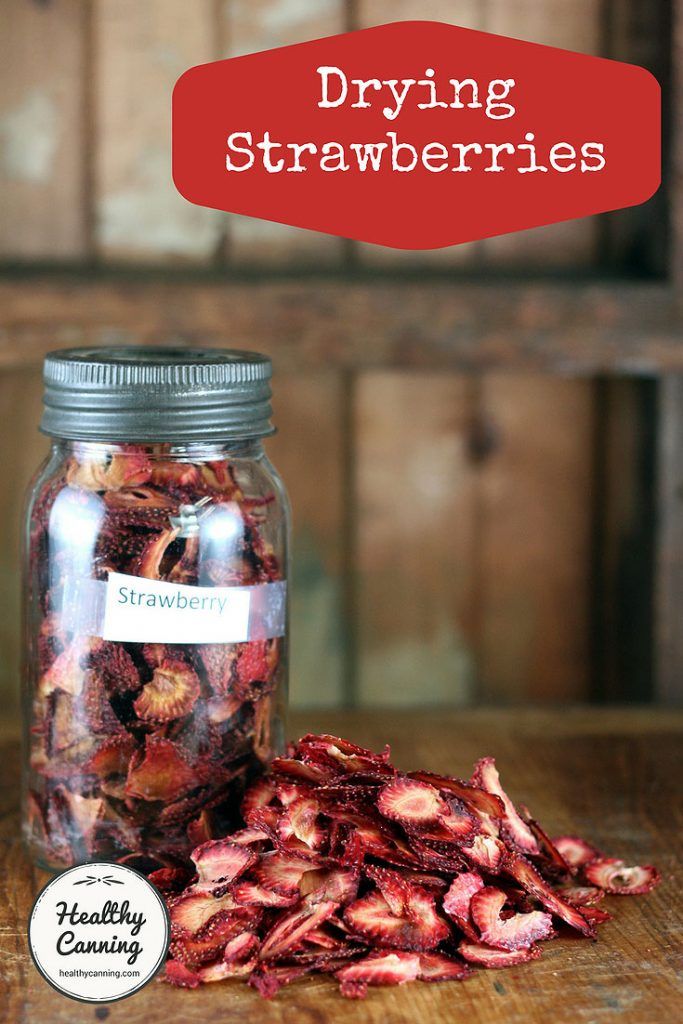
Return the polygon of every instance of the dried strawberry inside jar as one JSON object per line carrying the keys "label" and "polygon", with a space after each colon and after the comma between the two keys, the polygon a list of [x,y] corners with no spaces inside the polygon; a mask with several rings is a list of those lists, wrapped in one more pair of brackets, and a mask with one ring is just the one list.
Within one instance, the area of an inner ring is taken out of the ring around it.
{"label": "dried strawberry inside jar", "polygon": [[35,861],[52,870],[90,859],[115,859],[147,871],[181,864],[196,844],[224,832],[236,819],[243,788],[282,750],[287,677],[286,661],[288,504],[282,482],[264,452],[262,439],[270,433],[271,363],[260,354],[223,350],[121,348],[57,351],[45,359],[45,406],[41,429],[52,437],[51,453],[35,478],[29,498],[26,541],[25,778],[25,836]]}

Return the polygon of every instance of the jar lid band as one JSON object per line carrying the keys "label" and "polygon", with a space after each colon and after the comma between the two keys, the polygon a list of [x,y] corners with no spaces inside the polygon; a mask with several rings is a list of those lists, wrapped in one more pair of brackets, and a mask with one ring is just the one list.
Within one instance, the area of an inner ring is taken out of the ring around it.
{"label": "jar lid band", "polygon": [[44,433],[64,439],[109,442],[182,442],[260,437],[274,433],[271,424],[271,360],[260,353],[239,350],[145,347],[77,348],[49,353],[44,362],[44,409],[40,428]]}

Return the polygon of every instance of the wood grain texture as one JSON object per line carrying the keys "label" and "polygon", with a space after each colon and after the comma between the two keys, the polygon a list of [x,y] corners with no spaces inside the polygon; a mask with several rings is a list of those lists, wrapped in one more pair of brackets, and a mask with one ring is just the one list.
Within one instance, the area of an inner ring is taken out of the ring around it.
{"label": "wood grain texture", "polygon": [[103,259],[147,261],[156,263],[177,260],[207,262],[220,247],[225,219],[216,212],[190,204],[177,193],[170,174],[171,91],[177,78],[191,66],[217,57],[214,0],[195,0],[191,5],[181,0],[93,0],[94,65],[96,78],[93,116],[96,128],[96,147],[94,167],[96,246]]}
{"label": "wood grain texture", "polygon": [[592,697],[605,702],[620,700],[646,701],[652,699],[654,678],[653,654],[654,646],[655,527],[657,516],[657,385],[654,379],[603,378],[596,382],[596,462],[593,501],[595,521],[594,552],[594,596],[592,606],[594,644]]}
{"label": "wood grain texture", "polygon": [[361,705],[465,704],[473,693],[474,653],[471,644],[475,561],[473,557],[476,522],[476,474],[468,451],[474,399],[471,383],[462,375],[390,372],[361,375],[354,409],[356,490],[356,698]]}
{"label": "wood grain texture", "polygon": [[[345,671],[343,597],[341,557],[345,513],[341,478],[343,454],[341,430],[343,415],[343,389],[340,375],[326,372],[285,376],[275,382],[276,419],[280,433],[271,446],[291,493],[293,509],[292,650],[292,704],[303,703],[319,706],[342,703]],[[235,56],[338,33],[344,29],[345,11],[343,0],[324,0],[312,6],[291,0],[231,0],[220,5],[220,24],[226,55]],[[317,232],[232,214],[227,221],[226,257],[231,269],[239,270],[249,266],[339,266],[344,258],[343,241]]]}
{"label": "wood grain texture", "polygon": [[0,436],[0,463],[2,467],[3,485],[0,489],[0,521],[4,525],[0,535],[0,701],[4,713],[16,712],[19,706],[19,673],[21,652],[20,607],[21,577],[21,541],[23,526],[23,501],[29,481],[38,468],[49,448],[48,440],[37,431],[42,407],[42,382],[40,373],[36,368],[0,372],[0,399],[4,428]]}
{"label": "wood grain texture", "polygon": [[[666,275],[668,271],[670,240],[676,246],[669,228],[669,222],[677,223],[676,207],[680,202],[681,189],[676,183],[680,174],[681,96],[671,88],[674,83],[680,89],[681,65],[680,41],[672,34],[671,15],[680,5],[679,0],[672,2],[637,3],[632,0],[604,0],[604,31],[603,56],[645,67],[656,77],[663,89],[665,148],[673,150],[668,169],[669,185],[662,188],[647,202],[624,210],[612,211],[600,220],[604,264],[622,273]],[[667,140],[666,133],[671,131],[673,136]]]}
{"label": "wood grain texture", "polygon": [[624,283],[461,282],[456,286],[443,278],[421,279],[396,277],[365,281],[321,277],[284,279],[189,280],[173,276],[142,277],[138,274],[86,278],[66,274],[24,277],[0,276],[0,366],[35,365],[55,344],[174,343],[221,345],[239,340],[243,346],[273,352],[278,369],[417,367],[435,369],[509,369],[587,374],[620,370],[628,375],[683,370],[683,347],[680,342],[683,321],[676,292],[665,284],[632,282]]}
{"label": "wood grain texture", "polygon": [[84,257],[87,239],[85,123],[84,118],[86,3],[82,0],[55,0],[48,4],[25,0],[2,0],[0,36],[0,258],[11,260],[49,259],[58,260]]}
{"label": "wood grain texture", "polygon": [[[432,20],[474,29],[483,29],[484,3],[480,0],[357,0],[354,6],[356,28],[365,28],[391,22],[411,20]],[[481,243],[474,242],[430,250],[399,250],[369,243],[358,243],[355,251],[360,262],[369,266],[412,266],[469,267],[476,263],[478,255],[481,251]],[[414,73],[419,77],[423,69],[417,68]]]}
{"label": "wood grain texture", "polygon": [[683,0],[673,0],[670,6],[671,69],[670,78],[672,117],[671,121],[673,128],[670,146],[670,227],[669,244],[667,248],[667,263],[676,287],[680,287],[683,277],[683,133],[681,126],[683,119]]}
{"label": "wood grain texture", "polygon": [[658,698],[665,703],[683,703],[683,640],[680,625],[683,596],[683,377],[678,374],[664,377],[659,386],[658,505],[658,519],[656,541],[656,645],[657,654],[656,687]]}
{"label": "wood grain texture", "polygon": [[[340,999],[335,983],[325,979],[307,979],[286,989],[267,1003],[240,982],[216,984],[194,992],[174,990],[156,981],[126,1001],[107,1006],[112,1024],[155,1024],[179,1020],[199,1024],[214,1020],[266,1024],[322,1024],[326,1022],[382,1024],[540,1024],[582,1021],[604,1024],[678,1024],[683,991],[677,969],[681,953],[681,868],[675,840],[682,824],[676,802],[683,716],[672,712],[579,709],[554,712],[505,712],[395,713],[382,716],[322,713],[292,716],[293,735],[310,730],[335,731],[376,748],[390,740],[396,763],[405,770],[417,766],[464,775],[482,753],[495,753],[506,785],[514,799],[525,801],[552,833],[577,832],[632,862],[656,862],[663,874],[663,884],[647,897],[607,899],[615,919],[601,927],[598,944],[564,937],[546,945],[540,961],[504,972],[482,971],[466,982],[372,990],[364,1004]],[[18,839],[16,742],[5,724],[0,755],[6,768],[0,792],[0,849],[3,893],[0,902],[0,1012],[7,1023],[43,1021],[53,1024],[92,1024],[95,1007],[70,1001],[50,989],[31,964],[25,941],[26,921],[35,892],[47,877],[27,865]]]}
{"label": "wood grain texture", "polygon": [[[344,0],[319,0],[314,4],[302,3],[298,0],[228,0],[221,5],[221,22],[225,37],[225,55],[234,56],[297,43],[340,33],[346,28],[346,12]],[[338,264],[342,261],[344,249],[341,239],[310,230],[238,215],[230,215],[228,221],[228,256],[231,263],[238,266],[253,265],[277,266]]]}
{"label": "wood grain texture", "polygon": [[478,568],[480,695],[484,700],[575,700],[587,697],[590,672],[589,591],[590,585],[593,412],[593,396],[591,382],[527,376],[492,375],[483,379],[482,415],[492,439],[492,452],[480,470],[479,532],[481,539]]}
{"label": "wood grain texture", "polygon": [[274,421],[279,433],[267,443],[267,449],[284,480],[291,500],[293,531],[291,593],[291,640],[290,699],[292,706],[333,706],[343,704],[346,663],[343,572],[345,524],[350,505],[348,483],[344,476],[345,454],[344,415],[345,389],[340,375],[332,371],[315,373],[283,374],[274,381]]}
{"label": "wood grain texture", "polygon": [[[484,0],[484,26],[486,31],[559,48],[600,55],[602,0],[524,0]],[[587,267],[597,263],[598,222],[595,216],[558,223],[484,240],[482,260],[494,265],[576,267]]]}

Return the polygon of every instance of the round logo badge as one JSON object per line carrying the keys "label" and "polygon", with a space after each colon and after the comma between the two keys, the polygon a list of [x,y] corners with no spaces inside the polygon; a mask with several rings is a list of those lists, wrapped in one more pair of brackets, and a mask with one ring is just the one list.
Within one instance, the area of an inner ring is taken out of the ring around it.
{"label": "round logo badge", "polygon": [[142,875],[129,867],[107,863],[92,863],[71,868],[53,878],[38,895],[30,915],[28,933],[30,951],[36,966],[45,979],[58,991],[71,998],[88,1002],[110,1002],[130,996],[150,981],[164,963],[170,939],[169,916],[161,895]]}

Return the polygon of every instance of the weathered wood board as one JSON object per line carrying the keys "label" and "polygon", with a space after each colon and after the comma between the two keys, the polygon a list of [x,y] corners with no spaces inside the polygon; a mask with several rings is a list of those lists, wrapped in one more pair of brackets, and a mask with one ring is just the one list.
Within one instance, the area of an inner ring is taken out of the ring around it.
{"label": "weathered wood board", "polygon": [[[683,715],[667,711],[565,710],[554,712],[409,712],[378,715],[331,712],[292,716],[291,735],[311,730],[337,731],[375,749],[390,740],[394,759],[404,770],[419,766],[466,776],[474,760],[485,753],[495,754],[505,784],[514,799],[525,801],[552,834],[576,832],[633,862],[658,864],[664,878],[660,887],[646,897],[610,897],[604,903],[615,918],[601,927],[598,943],[563,936],[545,945],[540,961],[507,971],[481,971],[465,982],[371,990],[363,1004],[341,998],[333,981],[315,978],[295,983],[268,1003],[240,982],[218,983],[196,991],[179,991],[155,981],[128,1000],[97,1008],[97,1019],[128,1024],[158,1024],[179,1019],[192,1024],[220,1021],[284,1024],[328,1022],[382,1024],[540,1024],[581,1021],[605,1024],[678,1024],[683,993],[679,970],[682,948],[681,917],[680,813],[678,789]],[[71,1001],[53,991],[34,970],[26,947],[25,928],[34,895],[46,877],[26,864],[18,836],[16,739],[6,724],[0,754],[6,769],[0,790],[0,854],[2,861],[0,912],[0,1019],[9,1023],[41,1021],[64,1024],[95,1021],[95,1007]]]}
{"label": "weathered wood board", "polygon": [[15,0],[3,0],[0,16],[0,258],[8,260],[72,260],[86,256],[88,237],[88,203],[85,74],[87,59],[87,3],[82,0],[54,0],[50,4]]}

